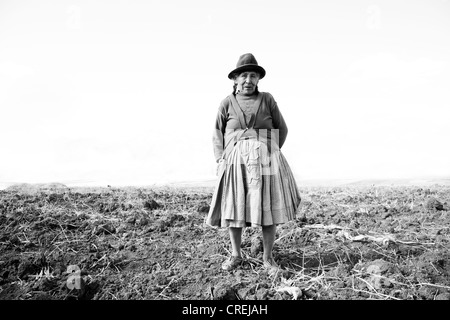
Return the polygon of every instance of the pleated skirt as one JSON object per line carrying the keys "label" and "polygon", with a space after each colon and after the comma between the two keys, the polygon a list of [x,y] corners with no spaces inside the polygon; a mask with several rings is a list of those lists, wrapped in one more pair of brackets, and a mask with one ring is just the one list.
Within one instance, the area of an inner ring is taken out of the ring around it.
{"label": "pleated skirt", "polygon": [[282,224],[294,219],[299,208],[301,200],[300,194],[293,175],[287,161],[279,149],[269,153],[266,144],[255,139],[239,140],[233,149],[227,157],[219,176],[208,215],[205,220],[207,224],[216,227],[251,227],[277,225]]}

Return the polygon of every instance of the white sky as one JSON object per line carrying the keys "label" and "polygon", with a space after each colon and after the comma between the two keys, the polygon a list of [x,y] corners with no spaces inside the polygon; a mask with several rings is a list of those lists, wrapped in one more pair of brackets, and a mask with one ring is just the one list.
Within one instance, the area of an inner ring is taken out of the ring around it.
{"label": "white sky", "polygon": [[283,152],[298,179],[351,179],[400,178],[450,175],[450,0],[323,1],[201,0],[181,1],[122,1],[0,0],[0,183],[21,182],[87,182],[103,184],[148,184],[169,180],[209,179],[214,177],[215,167],[212,145],[212,130],[220,101],[231,92],[232,84],[227,77],[242,53],[252,52],[268,73],[258,87],[274,96],[287,122],[289,132]]}

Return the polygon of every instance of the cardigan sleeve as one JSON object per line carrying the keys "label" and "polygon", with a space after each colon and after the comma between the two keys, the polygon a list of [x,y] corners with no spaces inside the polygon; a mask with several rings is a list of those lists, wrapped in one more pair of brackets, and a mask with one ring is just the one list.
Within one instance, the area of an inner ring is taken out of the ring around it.
{"label": "cardigan sleeve", "polygon": [[268,94],[270,103],[270,108],[272,117],[272,121],[274,128],[279,130],[279,147],[281,148],[283,145],[285,141],[287,136],[288,130],[286,123],[277,105],[277,104],[272,95]]}
{"label": "cardigan sleeve", "polygon": [[213,142],[214,156],[217,163],[223,155],[224,151],[224,136],[226,128],[227,119],[225,105],[223,100],[218,110],[213,135]]}

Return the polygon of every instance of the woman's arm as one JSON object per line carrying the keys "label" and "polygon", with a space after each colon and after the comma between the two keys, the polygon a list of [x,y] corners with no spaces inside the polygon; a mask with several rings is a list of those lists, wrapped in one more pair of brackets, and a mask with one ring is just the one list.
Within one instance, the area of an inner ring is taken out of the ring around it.
{"label": "woman's arm", "polygon": [[280,148],[282,147],[285,141],[287,136],[288,130],[286,123],[278,107],[276,102],[273,97],[270,95],[270,108],[272,115],[272,121],[274,128],[279,130],[279,139],[278,143]]}
{"label": "woman's arm", "polygon": [[224,137],[226,126],[227,119],[225,111],[224,105],[225,104],[221,103],[217,114],[214,131],[213,134],[213,141],[214,155],[217,163],[219,161],[223,155],[224,151]]}

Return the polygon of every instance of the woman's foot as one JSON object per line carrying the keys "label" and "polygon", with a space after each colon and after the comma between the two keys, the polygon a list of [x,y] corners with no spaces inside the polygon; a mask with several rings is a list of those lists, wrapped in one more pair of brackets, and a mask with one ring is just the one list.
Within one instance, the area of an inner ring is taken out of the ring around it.
{"label": "woman's foot", "polygon": [[222,269],[226,271],[230,271],[236,268],[242,264],[243,260],[243,258],[239,256],[230,256],[226,261],[222,263]]}
{"label": "woman's foot", "polygon": [[274,259],[273,258],[269,258],[269,259],[263,261],[263,265],[264,269],[266,269],[269,273],[270,274],[276,273],[278,271],[279,267],[276,263]]}

